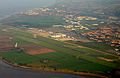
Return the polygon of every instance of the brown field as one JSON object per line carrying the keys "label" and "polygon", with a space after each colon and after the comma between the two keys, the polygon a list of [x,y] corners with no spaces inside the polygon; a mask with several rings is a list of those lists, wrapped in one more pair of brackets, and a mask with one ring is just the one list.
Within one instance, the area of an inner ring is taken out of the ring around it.
{"label": "brown field", "polygon": [[30,46],[25,46],[21,47],[26,51],[27,54],[34,55],[43,54],[52,52],[56,52],[54,50],[40,46],[34,45],[28,45]]}
{"label": "brown field", "polygon": [[27,51],[28,54],[32,55],[43,54],[52,52],[56,52],[54,50],[46,48],[42,48],[38,50],[32,50],[32,49]]}
{"label": "brown field", "polygon": [[10,36],[0,36],[0,51],[8,51],[14,48],[13,44],[11,43]]}

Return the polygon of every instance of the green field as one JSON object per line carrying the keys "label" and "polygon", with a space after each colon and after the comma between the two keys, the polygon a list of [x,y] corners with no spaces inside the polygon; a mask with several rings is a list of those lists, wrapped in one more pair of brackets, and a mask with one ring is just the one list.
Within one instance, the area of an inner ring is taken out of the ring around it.
{"label": "green field", "polygon": [[[73,43],[73,44],[78,44],[78,45],[85,46],[85,47],[88,47],[94,49],[102,51],[109,52],[110,53],[109,51],[111,50],[111,51],[115,49],[114,47],[111,47],[110,45],[107,44],[104,44],[104,43],[98,43],[99,42],[91,41],[91,42],[75,42],[75,41],[66,41],[70,43]],[[111,53],[112,53],[112,52]]]}
{"label": "green field", "polygon": [[53,16],[48,15],[42,16],[31,16],[19,15],[21,16],[17,15],[19,16],[13,16],[6,19],[2,21],[2,23],[7,24],[16,25],[14,26],[19,25],[29,25],[30,27],[34,26],[35,27],[49,27],[50,25],[50,27],[54,25],[63,25],[65,22],[62,17],[58,16],[55,16],[51,15]]}
{"label": "green field", "polygon": [[[119,61],[117,56],[108,53],[102,52],[100,52],[90,48],[84,47],[78,45],[61,42],[46,38],[38,36],[40,37],[36,38],[33,38],[33,34],[30,33],[23,30],[21,30],[17,28],[8,29],[8,30],[9,31],[5,32],[0,31],[0,36],[1,34],[12,35],[14,39],[12,41],[13,43],[18,42],[18,45],[25,45],[32,44],[40,46],[42,46],[55,50],[55,52],[43,54],[37,55],[30,55],[28,54],[24,51],[17,50],[17,49],[6,52],[0,53],[2,57],[9,61],[9,62],[21,65],[24,65],[29,66],[35,68],[49,68],[58,70],[62,69],[67,70],[78,71],[82,71],[98,73],[105,73],[112,70],[113,69],[117,68],[118,65],[119,67]],[[111,62],[104,60],[99,59],[99,57],[102,57],[113,60],[113,62]]]}

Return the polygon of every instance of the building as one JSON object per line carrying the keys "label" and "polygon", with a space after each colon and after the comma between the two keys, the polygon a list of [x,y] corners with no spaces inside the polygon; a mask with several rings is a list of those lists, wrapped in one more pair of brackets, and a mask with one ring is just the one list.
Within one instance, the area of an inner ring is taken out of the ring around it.
{"label": "building", "polygon": [[50,36],[53,38],[65,38],[66,36],[66,35],[61,33],[57,33]]}

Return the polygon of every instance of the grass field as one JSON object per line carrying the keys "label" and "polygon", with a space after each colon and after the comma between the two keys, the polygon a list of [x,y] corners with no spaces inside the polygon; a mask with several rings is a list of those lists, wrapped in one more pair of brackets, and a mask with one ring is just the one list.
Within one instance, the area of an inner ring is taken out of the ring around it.
{"label": "grass field", "polygon": [[[94,41],[88,42],[79,42],[71,41],[67,41],[74,44],[76,44],[87,47],[91,48],[102,51],[109,52],[110,50],[114,50],[115,48],[110,46],[110,45],[105,44],[103,43],[99,43]],[[111,53],[112,53],[112,52],[111,51]]]}
{"label": "grass field", "polygon": [[29,25],[30,27],[34,26],[35,27],[43,27],[41,26],[45,27],[49,27],[50,25],[50,27],[54,25],[63,25],[65,22],[62,17],[56,16],[52,16],[48,15],[44,16],[26,16],[23,15],[19,16],[14,16],[10,17],[4,21],[4,20],[1,22],[14,25]]}
{"label": "grass field", "polygon": [[[8,26],[7,31],[8,32],[4,32],[0,30],[0,35],[2,34],[11,35],[13,38],[12,42],[15,43],[17,42],[18,44],[18,46],[31,45],[31,44],[33,45],[40,46],[55,50],[55,52],[47,53],[36,55],[31,55],[27,54],[24,50],[19,50],[15,49],[7,52],[0,53],[2,57],[11,62],[17,64],[30,66],[35,68],[39,68],[43,67],[57,69],[62,69],[76,71],[81,71],[94,72],[105,73],[112,70],[113,69],[118,68],[116,67],[120,64],[116,62],[118,62],[119,61],[117,56],[107,53],[95,50],[90,48],[84,47],[77,45],[65,43],[42,37],[33,38],[33,34],[30,33],[23,30],[21,30],[17,28],[9,28]],[[99,59],[99,57],[102,57],[106,59],[110,59],[114,61],[110,62],[112,61],[107,61],[103,59]],[[1,26],[1,27],[5,28],[2,26]]]}

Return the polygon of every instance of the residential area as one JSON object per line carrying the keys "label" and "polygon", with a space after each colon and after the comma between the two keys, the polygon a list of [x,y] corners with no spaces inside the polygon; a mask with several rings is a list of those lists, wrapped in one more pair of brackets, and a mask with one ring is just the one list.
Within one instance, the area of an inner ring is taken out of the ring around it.
{"label": "residential area", "polygon": [[46,15],[44,16],[51,15],[62,17],[62,19],[63,19],[65,23],[63,24],[56,24],[52,26],[49,30],[45,30],[49,28],[28,28],[27,30],[33,33],[44,37],[48,37],[56,40],[65,41],[82,41],[81,37],[87,38],[86,39],[86,41],[90,40],[91,41],[95,41],[99,43],[103,43],[108,45],[112,47],[115,47],[115,50],[119,56],[120,52],[119,54],[120,48],[120,31],[119,27],[114,27],[114,24],[111,23],[114,23],[116,19],[117,20],[118,19],[113,16],[108,16],[108,18],[107,23],[105,23],[106,21],[101,19],[97,17],[89,16],[82,15],[72,14],[72,12],[69,12],[64,9],[53,8],[47,8],[49,7],[44,8],[37,8],[21,13],[22,15],[33,16],[41,16]]}
{"label": "residential area", "polygon": [[[114,49],[119,52],[120,52],[120,30],[118,29],[114,29],[114,30],[111,28],[105,27],[101,27],[103,28],[99,28],[96,30],[85,33],[82,33],[81,35],[91,40],[93,40],[99,43],[104,43],[109,45],[116,48]],[[119,53],[118,52],[118,54],[119,54]]]}

